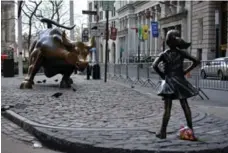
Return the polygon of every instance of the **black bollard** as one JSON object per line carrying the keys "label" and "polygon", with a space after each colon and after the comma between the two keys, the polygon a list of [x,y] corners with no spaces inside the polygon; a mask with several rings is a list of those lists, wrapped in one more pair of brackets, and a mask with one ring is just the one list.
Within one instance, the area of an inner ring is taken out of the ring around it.
{"label": "black bollard", "polygon": [[92,69],[93,69],[92,71],[92,75],[93,79],[97,80],[95,79],[100,79],[100,68],[99,64],[95,64],[96,65],[93,65]]}
{"label": "black bollard", "polygon": [[91,67],[92,66],[88,65],[86,70],[87,74],[87,80],[90,80],[91,71]]}

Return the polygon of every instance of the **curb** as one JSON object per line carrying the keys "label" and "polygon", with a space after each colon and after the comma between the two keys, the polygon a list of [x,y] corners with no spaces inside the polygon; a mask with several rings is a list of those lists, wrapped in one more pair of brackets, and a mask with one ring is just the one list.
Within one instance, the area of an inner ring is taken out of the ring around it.
{"label": "curb", "polygon": [[93,145],[82,144],[74,142],[67,141],[63,139],[55,137],[55,136],[47,134],[34,125],[30,123],[29,124],[29,120],[22,119],[19,115],[14,112],[10,110],[6,110],[8,111],[2,113],[3,116],[13,122],[18,125],[26,131],[33,135],[45,146],[55,150],[63,151],[69,153],[77,151],[81,153],[92,153],[90,152],[97,153],[102,153],[103,150],[104,152],[103,148],[98,148],[91,146]]}
{"label": "curb", "polygon": [[[55,150],[63,151],[69,153],[75,153],[76,151],[82,153],[142,153],[161,153],[158,149],[158,151],[138,150],[134,150],[118,148],[114,148],[96,147],[95,146],[88,144],[84,144],[75,142],[71,142],[60,138],[58,138],[52,135],[49,135],[45,133],[37,127],[36,127],[28,122],[30,121],[25,119],[24,120],[17,114],[14,112],[10,110],[8,110],[5,112],[1,114],[8,119],[21,127],[28,132],[33,135],[45,146]],[[176,150],[171,151],[170,149],[168,152],[166,151],[162,151],[162,153],[178,153],[180,152]]]}

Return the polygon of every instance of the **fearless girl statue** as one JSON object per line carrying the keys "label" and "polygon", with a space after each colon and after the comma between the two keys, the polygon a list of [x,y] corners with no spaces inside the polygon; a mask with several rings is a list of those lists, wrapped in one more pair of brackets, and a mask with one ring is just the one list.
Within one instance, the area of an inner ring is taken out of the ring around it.
{"label": "fearless girl statue", "polygon": [[[154,70],[157,72],[162,79],[156,89],[158,96],[161,96],[164,101],[164,113],[160,130],[155,136],[159,138],[164,139],[166,138],[166,131],[167,127],[170,117],[172,104],[172,100],[179,100],[182,108],[184,112],[187,122],[188,127],[192,130],[194,136],[192,121],[191,111],[187,101],[187,99],[198,94],[198,90],[191,84],[186,80],[185,75],[197,66],[201,62],[193,57],[187,52],[182,50],[188,48],[192,44],[186,42],[182,39],[180,37],[179,31],[175,30],[169,30],[166,36],[166,42],[169,47],[170,48],[166,50],[157,57],[154,62],[153,65]],[[187,59],[193,62],[188,68],[184,70],[184,59]],[[162,62],[164,67],[164,71],[161,71],[159,67],[160,62]]]}

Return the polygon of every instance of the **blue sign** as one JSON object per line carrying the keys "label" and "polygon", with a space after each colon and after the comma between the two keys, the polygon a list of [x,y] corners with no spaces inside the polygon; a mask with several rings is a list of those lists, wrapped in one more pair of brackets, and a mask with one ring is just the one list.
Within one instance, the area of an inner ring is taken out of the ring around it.
{"label": "blue sign", "polygon": [[96,48],[92,48],[91,47],[90,52],[96,52]]}
{"label": "blue sign", "polygon": [[158,26],[158,22],[153,21],[151,22],[151,26],[152,30],[151,28],[152,34],[153,37],[158,37],[159,35]]}

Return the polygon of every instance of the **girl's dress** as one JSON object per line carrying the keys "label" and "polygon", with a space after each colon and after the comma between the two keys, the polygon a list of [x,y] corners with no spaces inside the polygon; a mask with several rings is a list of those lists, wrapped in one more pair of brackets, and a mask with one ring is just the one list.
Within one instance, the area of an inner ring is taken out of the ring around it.
{"label": "girl's dress", "polygon": [[185,99],[194,96],[198,94],[198,90],[190,83],[187,81],[184,75],[184,68],[183,63],[184,65],[184,59],[186,58],[187,54],[186,52],[178,50],[174,51],[170,50],[167,50],[161,54],[160,57],[162,59],[164,68],[164,73],[165,79],[160,81],[156,89],[158,95],[164,97],[168,97],[172,99]]}

